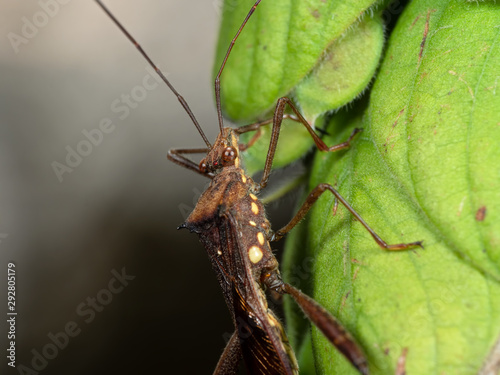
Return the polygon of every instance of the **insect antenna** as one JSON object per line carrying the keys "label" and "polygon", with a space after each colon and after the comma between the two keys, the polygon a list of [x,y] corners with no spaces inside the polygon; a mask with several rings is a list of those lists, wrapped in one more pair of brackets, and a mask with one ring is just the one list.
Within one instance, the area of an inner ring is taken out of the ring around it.
{"label": "insect antenna", "polygon": [[177,91],[174,87],[146,53],[141,46],[115,17],[107,7],[103,4],[101,0],[95,0],[97,3],[118,27],[135,46],[151,66],[174,94],[177,98],[180,103],[189,116],[206,144],[210,149],[211,145],[198,122],[194,114],[185,100]]}
{"label": "insect antenna", "polygon": [[223,119],[221,107],[220,90],[220,78],[229,56],[234,45],[238,37],[245,26],[247,22],[261,1],[262,0],[257,0],[248,13],[245,19],[238,30],[236,34],[233,38],[229,46],[223,61],[216,77],[215,82],[215,88],[216,102],[218,118],[219,127],[222,134],[223,128]]}

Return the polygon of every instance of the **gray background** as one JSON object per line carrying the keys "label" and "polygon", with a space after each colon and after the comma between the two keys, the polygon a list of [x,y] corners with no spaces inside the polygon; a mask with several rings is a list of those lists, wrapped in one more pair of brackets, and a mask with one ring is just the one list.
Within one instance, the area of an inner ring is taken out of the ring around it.
{"label": "gray background", "polygon": [[[17,264],[17,363],[32,367],[33,350],[41,352],[50,341],[48,334],[62,331],[68,322],[74,321],[82,331],[44,367],[43,374],[132,373],[158,372],[192,374],[211,373],[224,345],[223,334],[232,330],[229,315],[205,253],[194,234],[174,230],[183,220],[179,204],[189,207],[206,182],[203,178],[170,163],[165,156],[169,148],[204,146],[181,106],[165,86],[158,86],[122,121],[110,110],[111,103],[140,84],[146,73],[144,60],[93,1],[68,1],[16,54],[8,38],[9,31],[22,35],[23,16],[29,19],[42,10],[39,3],[14,0],[0,0],[0,235],[0,304],[6,312],[6,269],[8,260]],[[186,98],[212,140],[217,130],[211,74],[218,22],[220,17],[219,2],[208,0],[129,1],[107,0],[107,4],[163,69],[176,87]],[[63,163],[69,146],[74,149],[85,137],[81,131],[95,129],[104,117],[112,118],[116,127],[71,173],[64,174],[61,183],[50,165],[55,161]],[[113,269],[119,271],[123,268],[136,278],[87,324],[77,312],[77,306],[106,289]],[[7,348],[6,325],[3,317],[0,329],[0,351],[5,354]],[[5,365],[3,353],[0,360],[1,373],[18,373]]]}

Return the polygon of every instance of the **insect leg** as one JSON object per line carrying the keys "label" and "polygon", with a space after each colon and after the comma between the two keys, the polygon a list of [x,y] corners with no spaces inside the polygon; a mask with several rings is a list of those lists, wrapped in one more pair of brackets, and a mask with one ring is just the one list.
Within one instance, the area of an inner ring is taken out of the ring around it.
{"label": "insect leg", "polygon": [[290,99],[285,97],[283,97],[278,100],[273,117],[273,124],[270,143],[261,181],[258,187],[259,190],[265,187],[269,178],[278,140],[281,125],[284,115],[284,111],[287,104],[289,106],[297,117],[297,121],[304,125],[310,134],[319,150],[323,151],[332,152],[348,148],[354,136],[362,130],[360,129],[354,129],[348,140],[339,144],[331,146],[327,146],[317,134],[311,126],[294,105]]}
{"label": "insect leg", "polygon": [[256,132],[250,140],[245,144],[239,144],[239,151],[244,151],[253,146],[256,141],[260,138],[262,132],[261,131],[260,126],[256,131]]}
{"label": "insect leg", "polygon": [[336,319],[325,309],[310,297],[300,291],[296,288],[286,283],[283,283],[283,289],[285,293],[290,294],[301,308],[305,314],[316,326],[331,343],[344,355],[361,374],[365,375],[369,374],[367,361],[359,346],[354,339]]}
{"label": "insect leg", "polygon": [[[273,123],[273,118],[266,120],[259,122],[251,124],[235,129],[235,132],[240,135],[252,131],[256,131],[255,135],[251,139],[247,144],[239,144],[239,150],[244,151],[251,147],[261,136],[261,132],[260,127]],[[294,121],[301,122],[298,118],[292,115],[288,114],[284,114],[282,119],[290,119]]]}
{"label": "insect leg", "polygon": [[236,330],[232,335],[225,348],[224,351],[219,360],[213,375],[233,375],[237,374],[239,366],[242,356],[240,344],[237,332]]}
{"label": "insect leg", "polygon": [[213,178],[213,175],[210,173],[205,173],[201,172],[198,165],[189,159],[183,156],[183,154],[189,154],[206,153],[210,150],[207,148],[201,148],[199,149],[172,149],[168,151],[167,158],[171,161],[185,168],[189,169],[206,177]]}
{"label": "insect leg", "polygon": [[354,339],[336,319],[324,308],[311,298],[296,288],[288,284],[283,282],[276,268],[273,269],[271,264],[271,268],[263,272],[261,277],[264,284],[271,290],[281,294],[290,294],[313,324],[317,326],[326,338],[344,355],[361,374],[366,375],[369,373],[366,358],[359,346]]}
{"label": "insect leg", "polygon": [[410,243],[388,244],[377,235],[376,233],[361,217],[340,194],[339,192],[330,185],[323,182],[313,189],[297,213],[288,224],[273,234],[271,240],[274,241],[281,238],[299,223],[319,197],[326,191],[330,191],[340,203],[342,203],[351,213],[365,228],[370,234],[381,248],[385,250],[402,250],[418,246],[423,248],[422,241],[418,241]]}

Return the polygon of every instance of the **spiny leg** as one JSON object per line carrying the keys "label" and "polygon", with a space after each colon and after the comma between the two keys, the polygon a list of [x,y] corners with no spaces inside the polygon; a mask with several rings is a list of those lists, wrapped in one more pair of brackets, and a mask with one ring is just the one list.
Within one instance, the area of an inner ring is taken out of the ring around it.
{"label": "spiny leg", "polygon": [[352,336],[346,330],[327,310],[310,297],[291,285],[283,282],[280,275],[275,269],[271,269],[264,272],[261,277],[263,282],[269,289],[281,294],[290,294],[305,314],[311,321],[336,348],[344,355],[361,374],[365,375],[369,374],[368,366],[366,358],[363,352]]}
{"label": "spiny leg", "polygon": [[354,339],[337,320],[313,299],[289,284],[284,283],[284,291],[288,294],[292,296],[305,314],[320,330],[325,336],[352,364],[361,374],[365,375],[369,374],[367,359]]}
{"label": "spiny leg", "polygon": [[260,127],[256,130],[256,131],[254,135],[252,137],[247,143],[237,145],[239,146],[239,151],[245,151],[249,148],[253,146],[255,143],[260,137],[262,133]]}
{"label": "spiny leg", "polygon": [[271,138],[261,181],[256,190],[260,190],[266,186],[269,178],[279,136],[281,126],[284,116],[284,111],[287,104],[290,107],[296,116],[298,122],[304,125],[313,139],[318,149],[322,151],[332,152],[348,148],[354,136],[362,130],[360,129],[354,129],[348,140],[339,144],[331,146],[327,146],[317,134],[307,121],[301,114],[289,98],[283,97],[278,100],[273,117],[273,125],[271,134]]}
{"label": "spiny leg", "polygon": [[[254,135],[250,140],[250,141],[245,144],[239,144],[239,151],[244,151],[251,147],[260,138],[261,134],[261,127],[273,123],[273,118],[247,125],[236,129],[235,130],[236,133],[241,135],[242,134],[253,131],[257,131]],[[290,119],[294,121],[301,122],[298,118],[292,115],[288,114],[284,114],[282,119]]]}
{"label": "spiny leg", "polygon": [[418,241],[410,243],[388,244],[377,235],[376,233],[335,189],[330,184],[322,183],[313,189],[297,213],[288,224],[273,234],[270,240],[275,241],[280,239],[301,221],[312,206],[325,191],[330,191],[340,203],[342,203],[351,213],[365,228],[370,234],[381,248],[385,250],[402,250],[418,246],[423,248],[422,241]]}

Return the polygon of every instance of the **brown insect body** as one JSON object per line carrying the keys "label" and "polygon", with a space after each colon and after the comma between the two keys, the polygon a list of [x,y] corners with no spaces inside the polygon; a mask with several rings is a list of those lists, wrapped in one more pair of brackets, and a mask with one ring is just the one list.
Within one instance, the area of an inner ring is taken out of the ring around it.
{"label": "brown insect body", "polygon": [[[292,286],[283,282],[279,272],[278,263],[271,250],[269,242],[279,238],[290,229],[286,227],[275,233],[271,229],[262,204],[254,193],[259,192],[264,182],[256,184],[241,167],[238,141],[240,129],[224,128],[199,165],[199,171],[212,178],[210,185],[200,197],[195,208],[184,224],[180,226],[198,234],[201,241],[207,251],[235,325],[235,331],[228,343],[214,374],[219,375],[235,374],[242,356],[250,374],[272,375],[276,374],[291,375],[299,374],[297,362],[282,325],[268,306],[265,291],[269,289],[280,294],[288,293],[293,297],[307,315],[325,335],[351,362],[363,374],[368,374],[366,359],[352,337],[324,308]],[[175,162],[179,162],[177,150],[171,150],[168,157]],[[303,214],[302,208],[291,224],[295,225]]]}
{"label": "brown insect body", "polygon": [[[199,199],[193,212],[179,228],[186,228],[198,235],[207,252],[222,289],[224,297],[232,316],[235,329],[216,367],[214,375],[236,375],[242,357],[250,374],[282,375],[298,375],[297,361],[281,324],[268,306],[265,291],[270,290],[280,294],[290,294],[306,315],[352,364],[362,375],[369,374],[366,358],[352,337],[329,312],[308,296],[281,280],[277,261],[268,242],[278,240],[288,233],[306,214],[323,192],[329,191],[366,229],[383,250],[401,250],[422,245],[421,241],[390,245],[381,239],[339,193],[330,184],[319,184],[308,196],[299,211],[285,227],[273,232],[265,215],[264,207],[255,194],[267,185],[283,118],[289,118],[305,126],[319,150],[330,152],[346,149],[360,129],[355,129],[347,141],[337,145],[327,146],[288,98],[284,97],[279,99],[272,119],[234,129],[223,127],[220,93],[220,77],[236,39],[261,1],[256,1],[238,30],[230,45],[215,81],[215,90],[220,132],[213,146],[207,139],[188,104],[151,60],[138,43],[125,29],[100,0],[96,1],[141,53],[172,91],[189,116],[206,144],[207,148],[185,149],[173,149],[169,151],[168,158],[179,165],[211,179],[210,185]],[[250,147],[260,135],[260,127],[272,124],[271,138],[261,181],[257,184],[242,170],[239,151]],[[238,145],[239,135],[251,131],[258,132],[247,145]],[[183,155],[207,153],[199,165]],[[284,113],[287,105],[293,111],[292,115]]]}
{"label": "brown insect body", "polygon": [[[282,284],[278,268],[278,263],[271,250],[269,242],[272,233],[262,204],[254,194],[258,187],[240,166],[240,159],[238,153],[238,137],[232,129],[224,128],[225,135],[219,137],[205,159],[200,164],[215,174],[210,185],[202,195],[192,213],[182,226],[198,234],[202,243],[207,251],[213,267],[216,273],[235,326],[239,345],[239,356],[243,356],[250,374],[298,374],[298,368],[295,357],[282,326],[268,306],[265,291],[266,287],[272,287],[276,290],[280,290]],[[224,152],[230,148],[236,151],[231,161],[224,160]]]}

